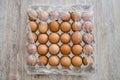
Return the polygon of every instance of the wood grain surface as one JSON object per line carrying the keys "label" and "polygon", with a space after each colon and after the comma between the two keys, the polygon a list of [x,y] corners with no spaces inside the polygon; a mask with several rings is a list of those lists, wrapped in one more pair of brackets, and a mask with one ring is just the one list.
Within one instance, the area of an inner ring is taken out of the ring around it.
{"label": "wood grain surface", "polygon": [[[61,4],[68,5],[72,3],[77,3],[80,1],[78,0],[31,0],[0,0],[0,47],[0,80],[83,80],[85,79],[81,77],[67,76],[57,76],[53,75],[47,76],[31,76],[27,74],[24,68],[24,64],[23,66],[24,61],[25,61],[23,57],[25,53],[25,38],[27,14],[26,13],[27,10],[29,5],[35,2],[36,2],[39,4],[46,4],[50,5],[57,4]],[[88,78],[87,80],[120,80],[120,8],[120,0],[93,0],[94,4],[95,19],[96,39],[96,53],[94,54],[97,54],[97,69],[95,75]]]}

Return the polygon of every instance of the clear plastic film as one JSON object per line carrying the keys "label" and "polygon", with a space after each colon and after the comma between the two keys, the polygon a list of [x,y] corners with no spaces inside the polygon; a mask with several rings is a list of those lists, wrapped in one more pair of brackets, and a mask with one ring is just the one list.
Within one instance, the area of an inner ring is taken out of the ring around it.
{"label": "clear plastic film", "polygon": [[91,0],[81,0],[81,3],[77,4],[65,5],[41,5],[35,4],[30,6],[27,13],[28,13],[27,38],[26,44],[27,48],[26,59],[25,67],[28,73],[28,74],[47,75],[55,74],[58,75],[74,75],[79,76],[93,74],[95,71],[95,52],[94,54],[95,48],[95,40],[94,35],[95,37],[94,24],[94,20],[93,7],[92,2],[88,2]]}

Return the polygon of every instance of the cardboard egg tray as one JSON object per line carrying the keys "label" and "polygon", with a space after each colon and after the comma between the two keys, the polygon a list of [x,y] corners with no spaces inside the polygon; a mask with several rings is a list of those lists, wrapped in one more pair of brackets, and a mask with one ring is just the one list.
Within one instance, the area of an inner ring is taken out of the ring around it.
{"label": "cardboard egg tray", "polygon": [[[30,55],[34,55],[35,56],[37,61],[36,62],[34,65],[31,65],[27,64],[27,60],[26,60],[25,67],[29,75],[30,74],[34,74],[32,75],[36,74],[39,75],[43,74],[47,75],[45,74],[54,74],[71,75],[79,75],[77,76],[84,75],[89,73],[93,73],[95,68],[94,69],[95,65],[96,64],[91,64],[89,59],[88,58],[90,56],[91,56],[94,61],[95,59],[95,54],[94,56],[95,49],[95,45],[94,41],[95,39],[88,45],[91,45],[93,48],[94,49],[90,55],[87,54],[83,51],[82,52],[80,55],[76,55],[78,56],[80,56],[82,59],[83,60],[83,56],[84,57],[88,59],[86,60],[89,62],[85,65],[84,65],[82,60],[82,64],[81,65],[77,67],[75,66],[71,63],[69,67],[64,67],[66,66],[61,65],[60,61],[59,63],[59,64],[55,66],[51,66],[49,63],[49,57],[53,55],[49,52],[49,49],[46,55],[44,55],[48,57],[48,63],[45,65],[41,63],[43,62],[39,62],[39,56],[41,56],[38,52],[37,50],[37,52],[33,54],[29,54],[26,49],[26,57],[24,58],[28,59],[26,58]],[[87,8],[82,6],[78,8],[78,4],[77,6],[73,5],[73,6],[70,6],[65,9],[67,11],[70,13],[74,12],[75,11],[79,11],[80,13],[87,12],[91,12],[89,13],[93,12],[90,7]],[[71,50],[70,54],[66,55],[64,55],[61,51],[60,49],[58,54],[55,55],[59,57],[59,61],[63,56],[69,56],[71,60],[73,56],[76,56],[75,54],[72,53],[72,46],[74,45],[71,39],[72,38],[70,38],[70,42],[66,44],[69,44],[71,48]],[[36,10],[34,11],[38,11],[38,9],[41,9],[48,12],[48,13],[53,10],[54,10],[52,6],[52,8],[49,6],[33,6],[29,8]],[[36,33],[38,37],[39,34],[41,34],[39,30],[38,28],[35,32],[32,32],[30,27],[29,23],[31,20],[30,21],[28,16],[27,34],[28,33]],[[49,18],[48,20],[44,21],[43,21],[38,18],[37,19],[33,21],[37,23],[38,26],[41,22],[44,22],[48,24],[48,28],[50,21],[51,22],[53,21]],[[60,37],[62,33],[66,33],[62,31],[60,27],[59,30],[60,31],[54,32],[59,34],[59,37]],[[56,20],[59,24],[60,26],[61,24],[61,23],[65,21],[62,21],[60,16],[59,16],[58,20]],[[38,40],[38,38],[36,42],[33,43],[37,46],[37,49],[40,44],[41,46],[41,44]],[[87,22],[85,21],[81,18],[79,21],[75,21],[78,22],[80,22],[82,25],[83,27],[84,22]],[[69,32],[65,32],[70,34],[70,37],[72,36],[73,32],[76,32],[72,30],[72,27]],[[59,50],[62,44],[63,44],[59,38],[59,43],[58,41],[58,43],[54,43],[57,44],[59,46]],[[50,30],[50,28],[47,29],[49,30],[44,34],[50,35],[50,33],[54,33]],[[48,43],[44,44],[48,46],[48,49],[51,44],[52,44],[49,40],[49,38],[47,42]],[[82,40],[79,45],[83,46],[81,47],[83,48],[86,43],[85,44],[83,40]],[[86,33],[83,29],[82,27],[81,30],[79,31],[82,35],[82,37],[84,33]],[[93,24],[93,29],[91,33],[92,33],[94,37],[95,35],[94,27],[95,27]],[[72,25],[73,21],[74,22],[71,18],[68,22]],[[60,14],[60,12],[64,11],[64,7],[63,10],[59,9],[57,10],[59,13]],[[92,18],[91,22],[94,24],[94,19]],[[29,41],[26,41],[26,45],[30,44],[32,44],[27,42]],[[74,7],[74,10],[73,8]],[[38,13],[39,15],[39,12]]]}

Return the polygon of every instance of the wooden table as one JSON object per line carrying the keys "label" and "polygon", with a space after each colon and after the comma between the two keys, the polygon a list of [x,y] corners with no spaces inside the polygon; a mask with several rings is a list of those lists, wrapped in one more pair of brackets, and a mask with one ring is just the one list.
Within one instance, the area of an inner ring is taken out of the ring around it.
{"label": "wooden table", "polygon": [[[25,53],[25,40],[26,22],[27,18],[26,11],[28,7],[28,5],[35,1],[37,1],[42,4],[44,3],[49,4],[51,0],[6,0],[0,0],[0,46],[0,80],[55,80],[49,77],[54,77],[55,79],[55,76],[31,76],[27,75],[26,70],[25,72],[24,67],[23,65],[24,61],[23,57]],[[96,75],[94,76],[89,78],[88,80],[120,80],[120,8],[120,0],[94,0],[95,19],[96,35],[96,48],[97,50],[95,54],[97,54],[97,68]],[[66,76],[57,76],[56,79],[57,80],[84,80],[84,79],[80,77]],[[62,0],[60,1],[55,3],[65,4],[72,3],[76,3],[80,1],[78,0]],[[55,2],[55,0],[53,0],[51,1]]]}

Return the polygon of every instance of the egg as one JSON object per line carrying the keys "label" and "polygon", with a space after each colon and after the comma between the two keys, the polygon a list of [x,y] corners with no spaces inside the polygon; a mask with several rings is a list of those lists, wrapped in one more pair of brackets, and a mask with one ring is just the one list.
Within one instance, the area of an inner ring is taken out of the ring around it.
{"label": "egg", "polygon": [[82,58],[82,63],[85,65],[89,64],[88,63],[88,59],[85,57]]}
{"label": "egg", "polygon": [[90,33],[86,33],[83,35],[83,39],[84,43],[89,44],[93,42],[94,40],[94,38],[92,34]]}
{"label": "egg", "polygon": [[54,55],[58,54],[59,50],[59,46],[56,44],[51,44],[49,47],[49,52],[53,55]]}
{"label": "egg", "polygon": [[83,12],[82,15],[82,19],[85,21],[91,21],[93,17],[91,13],[87,12]]}
{"label": "egg", "polygon": [[27,40],[29,43],[33,43],[37,41],[37,34],[35,33],[31,33],[31,32],[27,34]]}
{"label": "egg", "polygon": [[65,55],[66,55],[70,54],[71,50],[71,47],[67,44],[63,44],[60,49],[62,54]]}
{"label": "egg", "polygon": [[69,56],[63,56],[60,61],[61,65],[65,67],[69,67],[71,64],[71,60]]}
{"label": "egg", "polygon": [[43,44],[47,43],[48,39],[48,35],[46,34],[39,34],[38,39],[38,41],[42,44]]}
{"label": "egg", "polygon": [[35,44],[28,44],[27,47],[27,52],[30,54],[34,54],[35,52],[36,54],[37,48]]}
{"label": "egg", "polygon": [[39,56],[38,60],[39,62],[39,64],[47,65],[48,61],[48,60],[47,56]]}
{"label": "egg", "polygon": [[79,56],[73,56],[72,59],[72,64],[73,66],[78,67],[82,65],[82,58]]}
{"label": "egg", "polygon": [[59,64],[59,60],[58,56],[50,56],[49,59],[49,64],[52,66],[57,66]]}
{"label": "egg", "polygon": [[37,61],[35,56],[33,55],[29,55],[27,58],[27,64],[33,66],[35,65]]}
{"label": "egg", "polygon": [[89,65],[93,65],[94,61],[92,57],[93,56],[89,56],[88,59]]}
{"label": "egg", "polygon": [[83,52],[87,54],[88,55],[90,55],[93,51],[93,47],[90,45],[86,44],[83,48]]}
{"label": "egg", "polygon": [[36,33],[32,33],[33,38],[36,43],[37,40],[37,34]]}
{"label": "egg", "polygon": [[82,24],[79,22],[73,22],[72,25],[72,30],[75,31],[80,31],[81,29]]}
{"label": "egg", "polygon": [[71,26],[69,22],[62,22],[60,26],[61,30],[64,32],[69,32],[71,28]]}
{"label": "egg", "polygon": [[49,41],[52,43],[58,43],[60,38],[58,34],[56,33],[51,33],[49,36]]}
{"label": "egg", "polygon": [[59,18],[59,12],[55,10],[53,11],[52,11],[49,13],[50,19],[54,21],[54,20],[58,20]]}
{"label": "egg", "polygon": [[30,21],[29,24],[29,26],[32,32],[35,32],[37,29],[37,23],[33,21]]}
{"label": "egg", "polygon": [[61,19],[64,21],[69,21],[71,17],[70,13],[68,12],[62,12],[61,15]]}
{"label": "egg", "polygon": [[74,55],[78,55],[82,54],[82,46],[78,45],[73,45],[72,48],[72,52]]}
{"label": "egg", "polygon": [[93,26],[92,22],[88,21],[84,22],[82,27],[85,32],[88,33],[92,32],[93,28]]}
{"label": "egg", "polygon": [[49,17],[49,16],[48,12],[41,10],[40,12],[39,10],[38,17],[39,19],[43,21],[47,21]]}
{"label": "egg", "polygon": [[70,35],[67,33],[63,33],[60,38],[62,43],[66,43],[70,42]]}
{"label": "egg", "polygon": [[82,34],[78,31],[72,33],[72,38],[71,36],[72,40],[72,43],[75,44],[80,44],[80,43],[82,40]]}
{"label": "egg", "polygon": [[38,15],[38,13],[33,9],[29,9],[28,12],[29,20],[33,20],[33,21],[37,19]]}
{"label": "egg", "polygon": [[40,44],[38,47],[38,53],[41,55],[46,55],[48,51],[48,47],[45,45],[44,44]]}
{"label": "egg", "polygon": [[57,32],[59,29],[59,23],[56,21],[54,21],[50,23],[49,26],[51,31],[53,32]]}
{"label": "egg", "polygon": [[71,13],[71,17],[73,21],[77,21],[81,20],[81,13],[79,11],[75,11]]}
{"label": "egg", "polygon": [[41,22],[39,25],[39,29],[40,33],[46,33],[48,30],[48,24],[44,22]]}

